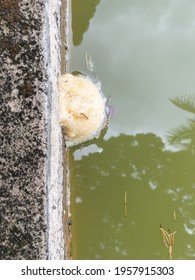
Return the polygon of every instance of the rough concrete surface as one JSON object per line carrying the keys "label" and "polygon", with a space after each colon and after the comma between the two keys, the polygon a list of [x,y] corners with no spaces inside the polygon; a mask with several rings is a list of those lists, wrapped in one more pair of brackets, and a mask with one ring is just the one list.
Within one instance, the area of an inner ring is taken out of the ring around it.
{"label": "rough concrete surface", "polygon": [[[62,200],[62,137],[60,128],[57,121],[57,91],[56,80],[60,70],[59,39],[58,27],[60,15],[60,0],[33,0],[0,0],[0,112],[0,134],[1,140],[0,159],[1,163],[0,168],[1,181],[0,190],[0,259],[64,259],[64,244],[62,216],[63,211]],[[56,27],[52,28],[55,23]]]}

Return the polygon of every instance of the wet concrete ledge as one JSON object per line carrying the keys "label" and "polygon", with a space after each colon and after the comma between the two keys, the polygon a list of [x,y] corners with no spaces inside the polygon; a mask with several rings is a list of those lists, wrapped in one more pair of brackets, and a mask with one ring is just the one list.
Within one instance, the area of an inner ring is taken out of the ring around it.
{"label": "wet concrete ledge", "polygon": [[0,152],[1,170],[0,201],[0,259],[66,259],[66,249],[64,245],[64,228],[63,221],[65,212],[63,206],[63,175],[62,134],[58,122],[57,78],[61,70],[60,43],[60,12],[62,6],[66,5],[66,1],[54,0],[0,0],[0,61],[1,65],[0,74],[0,97],[1,101],[0,116],[0,126],[1,148]]}

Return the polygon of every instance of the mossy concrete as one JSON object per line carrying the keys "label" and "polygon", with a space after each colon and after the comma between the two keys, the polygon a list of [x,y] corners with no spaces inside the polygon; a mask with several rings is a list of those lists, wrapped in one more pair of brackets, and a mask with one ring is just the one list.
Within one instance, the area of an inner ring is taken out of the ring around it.
{"label": "mossy concrete", "polygon": [[63,211],[62,141],[62,135],[57,116],[57,77],[60,72],[60,7],[61,1],[50,0],[46,1],[42,0],[0,0],[0,95],[1,104],[0,113],[0,125],[1,147],[0,153],[1,167],[0,206],[0,259],[61,259],[65,258],[63,224]]}

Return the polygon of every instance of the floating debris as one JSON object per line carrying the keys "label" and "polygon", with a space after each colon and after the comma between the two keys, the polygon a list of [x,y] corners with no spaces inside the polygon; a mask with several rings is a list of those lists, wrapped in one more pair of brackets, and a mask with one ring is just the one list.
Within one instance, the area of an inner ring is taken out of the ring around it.
{"label": "floating debris", "polygon": [[173,214],[174,220],[176,220],[176,211],[174,209]]}
{"label": "floating debris", "polygon": [[125,211],[125,217],[127,217],[127,190],[125,190],[125,197],[124,201]]}
{"label": "floating debris", "polygon": [[88,55],[86,51],[86,64],[88,69],[93,75],[97,80],[97,78],[95,69],[95,65],[92,59],[92,55],[91,54],[89,58],[88,59]]}
{"label": "floating debris", "polygon": [[96,83],[91,79],[87,76],[81,75],[75,76],[71,74],[65,74],[60,77],[58,81],[59,93],[59,122],[63,129],[65,134],[66,145],[70,147],[94,138],[98,137],[103,128],[108,124],[108,115],[107,100],[103,95],[101,90],[100,83]]}
{"label": "floating debris", "polygon": [[174,236],[176,232],[175,230],[172,234],[169,229],[167,232],[162,226],[163,225],[160,225],[160,229],[162,233],[163,237],[163,240],[165,245],[168,249],[170,258],[172,261],[172,253],[174,241]]}

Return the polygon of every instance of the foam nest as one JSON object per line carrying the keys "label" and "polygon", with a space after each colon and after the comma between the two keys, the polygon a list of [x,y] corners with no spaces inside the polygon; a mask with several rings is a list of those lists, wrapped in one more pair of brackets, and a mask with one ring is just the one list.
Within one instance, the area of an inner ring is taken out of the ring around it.
{"label": "foam nest", "polygon": [[89,77],[81,75],[75,76],[71,74],[65,74],[60,76],[58,81],[59,95],[59,122],[64,132],[67,146],[73,146],[78,144],[92,139],[98,137],[100,133],[107,123],[108,110],[106,104],[106,99],[103,95],[101,90],[100,83],[94,83]]}

